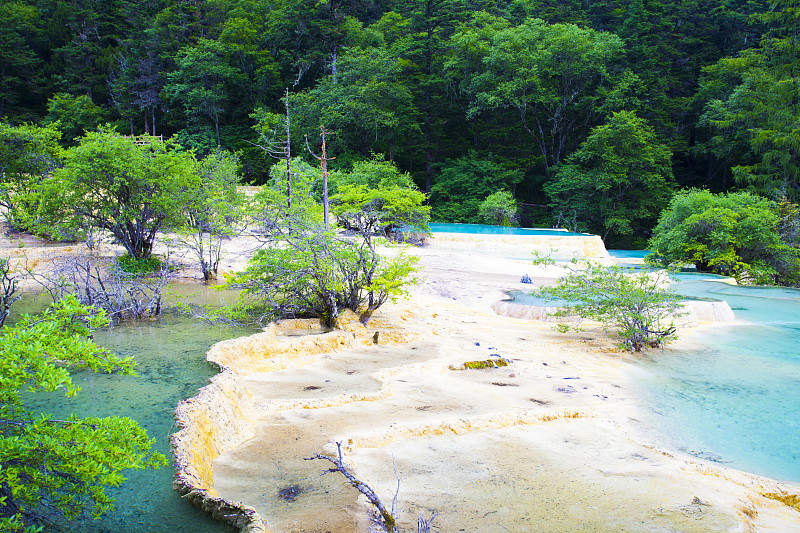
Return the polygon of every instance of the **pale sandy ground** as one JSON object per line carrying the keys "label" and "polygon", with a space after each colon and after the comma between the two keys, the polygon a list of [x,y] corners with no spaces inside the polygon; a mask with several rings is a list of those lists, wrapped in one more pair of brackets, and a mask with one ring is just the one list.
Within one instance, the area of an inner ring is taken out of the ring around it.
{"label": "pale sandy ground", "polygon": [[[256,507],[273,532],[363,532],[370,527],[365,504],[338,474],[321,475],[328,463],[302,460],[316,452],[333,453],[336,440],[342,442],[348,464],[390,504],[400,477],[399,514],[403,531],[415,531],[418,512],[438,512],[433,531],[502,532],[731,531],[800,532],[800,511],[761,494],[780,492],[798,495],[798,489],[684,457],[647,440],[637,420],[638,405],[626,371],[634,356],[618,352],[600,330],[564,336],[554,332],[548,324],[497,316],[489,307],[509,289],[528,288],[518,282],[525,272],[541,283],[556,272],[534,268],[525,261],[500,258],[479,251],[444,251],[434,246],[415,251],[421,257],[422,283],[413,289],[411,299],[385,306],[373,322],[387,331],[396,328],[417,339],[406,344],[365,346],[306,359],[286,369],[243,376],[258,406],[255,437],[216,459],[214,466],[215,489],[224,497]],[[22,249],[14,238],[0,246],[20,260],[24,251],[30,261],[45,253],[75,253],[80,249],[38,249],[33,242]],[[509,367],[469,371],[449,369],[468,361],[486,359],[491,353],[513,360]],[[230,255],[222,267],[231,271],[242,264],[245,256]],[[279,496],[283,488],[296,495],[293,502]],[[119,251],[109,246],[104,252],[111,255]]]}
{"label": "pale sandy ground", "polygon": [[[283,370],[245,375],[244,380],[260,407],[254,438],[214,461],[214,485],[222,497],[254,506],[275,532],[351,532],[366,531],[365,504],[337,473],[320,476],[328,464],[302,459],[318,451],[334,453],[334,442],[342,442],[347,460],[389,505],[400,477],[401,524],[405,531],[415,530],[417,513],[437,511],[434,532],[617,531],[800,531],[800,512],[759,494],[778,491],[770,482],[672,453],[645,439],[637,421],[637,404],[625,370],[634,356],[618,352],[600,330],[565,336],[554,332],[548,324],[497,316],[489,306],[504,296],[503,290],[528,288],[518,282],[525,272],[541,283],[555,275],[555,271],[531,266],[527,261],[500,258],[476,251],[445,251],[434,246],[415,251],[421,257],[422,281],[409,300],[385,306],[376,323],[414,333],[419,340],[396,346],[369,346],[332,353]],[[492,353],[513,360],[509,367],[469,371],[449,369],[469,361],[485,359]],[[297,494],[293,502],[280,497],[280,490],[290,488]],[[347,404],[333,400],[349,394]],[[796,487],[783,487],[796,495]]]}

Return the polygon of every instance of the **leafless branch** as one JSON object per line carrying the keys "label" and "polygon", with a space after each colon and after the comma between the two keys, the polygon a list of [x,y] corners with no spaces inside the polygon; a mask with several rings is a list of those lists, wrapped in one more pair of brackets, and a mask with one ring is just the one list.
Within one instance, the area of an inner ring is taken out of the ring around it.
{"label": "leafless branch", "polygon": [[112,320],[137,319],[161,315],[163,292],[175,275],[171,266],[166,262],[157,271],[144,275],[125,272],[116,263],[85,256],[82,252],[78,257],[64,258],[49,257],[51,267],[43,272],[29,271],[29,275],[49,294],[55,303],[71,293],[83,304],[107,311]]}
{"label": "leafless branch", "polygon": [[2,326],[9,315],[11,306],[21,298],[21,294],[16,294],[17,290],[17,280],[15,275],[10,274],[10,268],[8,259],[0,259],[0,276],[2,276],[2,294],[0,297],[0,327]]}
{"label": "leafless branch", "polygon": [[377,511],[382,519],[380,524],[386,533],[400,533],[396,525],[396,521],[392,514],[387,510],[374,490],[367,484],[357,479],[343,462],[341,447],[341,442],[337,442],[338,453],[338,457],[332,457],[327,455],[316,453],[311,458],[304,458],[308,460],[321,459],[326,460],[332,463],[335,467],[327,469],[326,473],[333,472],[339,472],[363,495]]}
{"label": "leafless branch", "polygon": [[[337,458],[317,453],[304,460],[324,459],[335,465],[322,473],[340,472],[349,482],[354,487],[363,495],[364,495],[377,512],[380,518],[380,525],[386,533],[400,533],[396,520],[395,515],[400,483],[400,479],[397,473],[396,465],[393,456],[393,466],[398,485],[392,502],[392,509],[391,513],[387,510],[376,493],[370,486],[356,478],[344,463],[341,448],[341,442],[336,442],[338,453]],[[423,513],[419,513],[417,533],[430,533],[430,528],[433,521],[438,514],[434,513],[428,521],[424,519]]]}

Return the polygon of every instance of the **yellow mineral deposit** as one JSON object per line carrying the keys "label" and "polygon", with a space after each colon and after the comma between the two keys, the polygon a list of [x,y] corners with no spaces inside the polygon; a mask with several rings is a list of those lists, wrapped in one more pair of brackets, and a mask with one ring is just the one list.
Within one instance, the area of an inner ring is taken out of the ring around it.
{"label": "yellow mineral deposit", "polygon": [[[440,531],[520,532],[537,531],[645,532],[800,531],[797,487],[707,464],[658,447],[641,428],[627,368],[631,355],[619,352],[600,332],[560,335],[544,322],[498,315],[491,308],[528,273],[535,281],[553,277],[552,267],[534,267],[526,259],[531,243],[496,242],[487,248],[460,241],[444,245],[437,235],[437,244],[420,250],[423,280],[407,301],[385,306],[365,329],[352,315],[344,316],[336,330],[324,331],[317,322],[287,321],[269,326],[263,333],[215,345],[207,356],[225,370],[196,397],[181,404],[177,413],[181,430],[174,438],[179,471],[175,485],[194,502],[228,519],[243,531],[297,532],[301,531],[366,532],[370,526],[367,505],[339,474],[320,475],[331,465],[306,459],[315,453],[334,453],[340,441],[348,464],[390,505],[400,478],[398,519],[402,531],[413,531],[420,511],[438,513],[435,523]],[[728,311],[710,308],[694,314],[694,321],[726,320]],[[465,370],[466,361],[509,360],[509,365]]]}

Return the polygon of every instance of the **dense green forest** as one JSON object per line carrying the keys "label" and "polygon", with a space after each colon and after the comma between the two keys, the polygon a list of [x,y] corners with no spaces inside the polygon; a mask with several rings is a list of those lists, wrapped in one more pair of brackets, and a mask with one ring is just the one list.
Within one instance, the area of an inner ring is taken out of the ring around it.
{"label": "dense green forest", "polygon": [[264,143],[285,142],[287,107],[293,156],[309,157],[304,136],[318,149],[320,125],[329,130],[328,149],[334,169],[349,170],[355,162],[381,157],[393,162],[428,194],[434,221],[479,222],[479,204],[493,192],[508,190],[520,205],[522,224],[567,226],[599,233],[614,245],[643,245],[675,190],[694,187],[717,192],[746,188],[774,200],[798,198],[798,8],[798,0],[644,0],[583,2],[576,0],[153,0],[4,0],[0,6],[0,115],[7,124],[56,123],[66,147],[85,131],[110,122],[122,133],[165,135],[202,156],[220,148],[239,153],[245,182],[264,183],[275,160]]}

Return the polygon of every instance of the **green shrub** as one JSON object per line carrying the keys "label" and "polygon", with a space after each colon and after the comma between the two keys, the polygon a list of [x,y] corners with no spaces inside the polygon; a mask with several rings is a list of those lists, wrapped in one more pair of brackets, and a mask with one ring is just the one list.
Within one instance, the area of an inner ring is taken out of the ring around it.
{"label": "green shrub", "polygon": [[481,204],[479,208],[479,213],[482,219],[488,224],[503,226],[514,226],[518,225],[518,220],[517,205],[511,193],[504,190],[500,190],[488,196]]}
{"label": "green shrub", "polygon": [[734,277],[738,280],[760,284],[773,283],[796,285],[800,282],[800,255],[791,231],[797,211],[748,192],[717,194],[702,190],[691,190],[677,194],[662,214],[648,246],[654,253],[648,258],[648,262],[664,266],[685,263],[694,264],[698,270]]}
{"label": "green shrub", "polygon": [[[675,338],[676,329],[671,320],[680,307],[680,297],[665,287],[665,271],[657,273],[638,273],[616,266],[608,267],[588,264],[573,267],[566,276],[560,278],[556,286],[543,288],[535,292],[535,296],[569,302],[552,315],[559,318],[576,316],[580,318],[598,321],[607,329],[613,330],[620,339],[622,347],[630,351],[640,351],[645,348],[662,346]],[[576,329],[575,325],[560,323],[556,328],[561,332]]]}
{"label": "green shrub", "polygon": [[121,270],[129,274],[140,275],[149,274],[160,270],[164,264],[162,260],[152,255],[146,258],[140,259],[134,258],[127,253],[117,258],[116,263]]}

